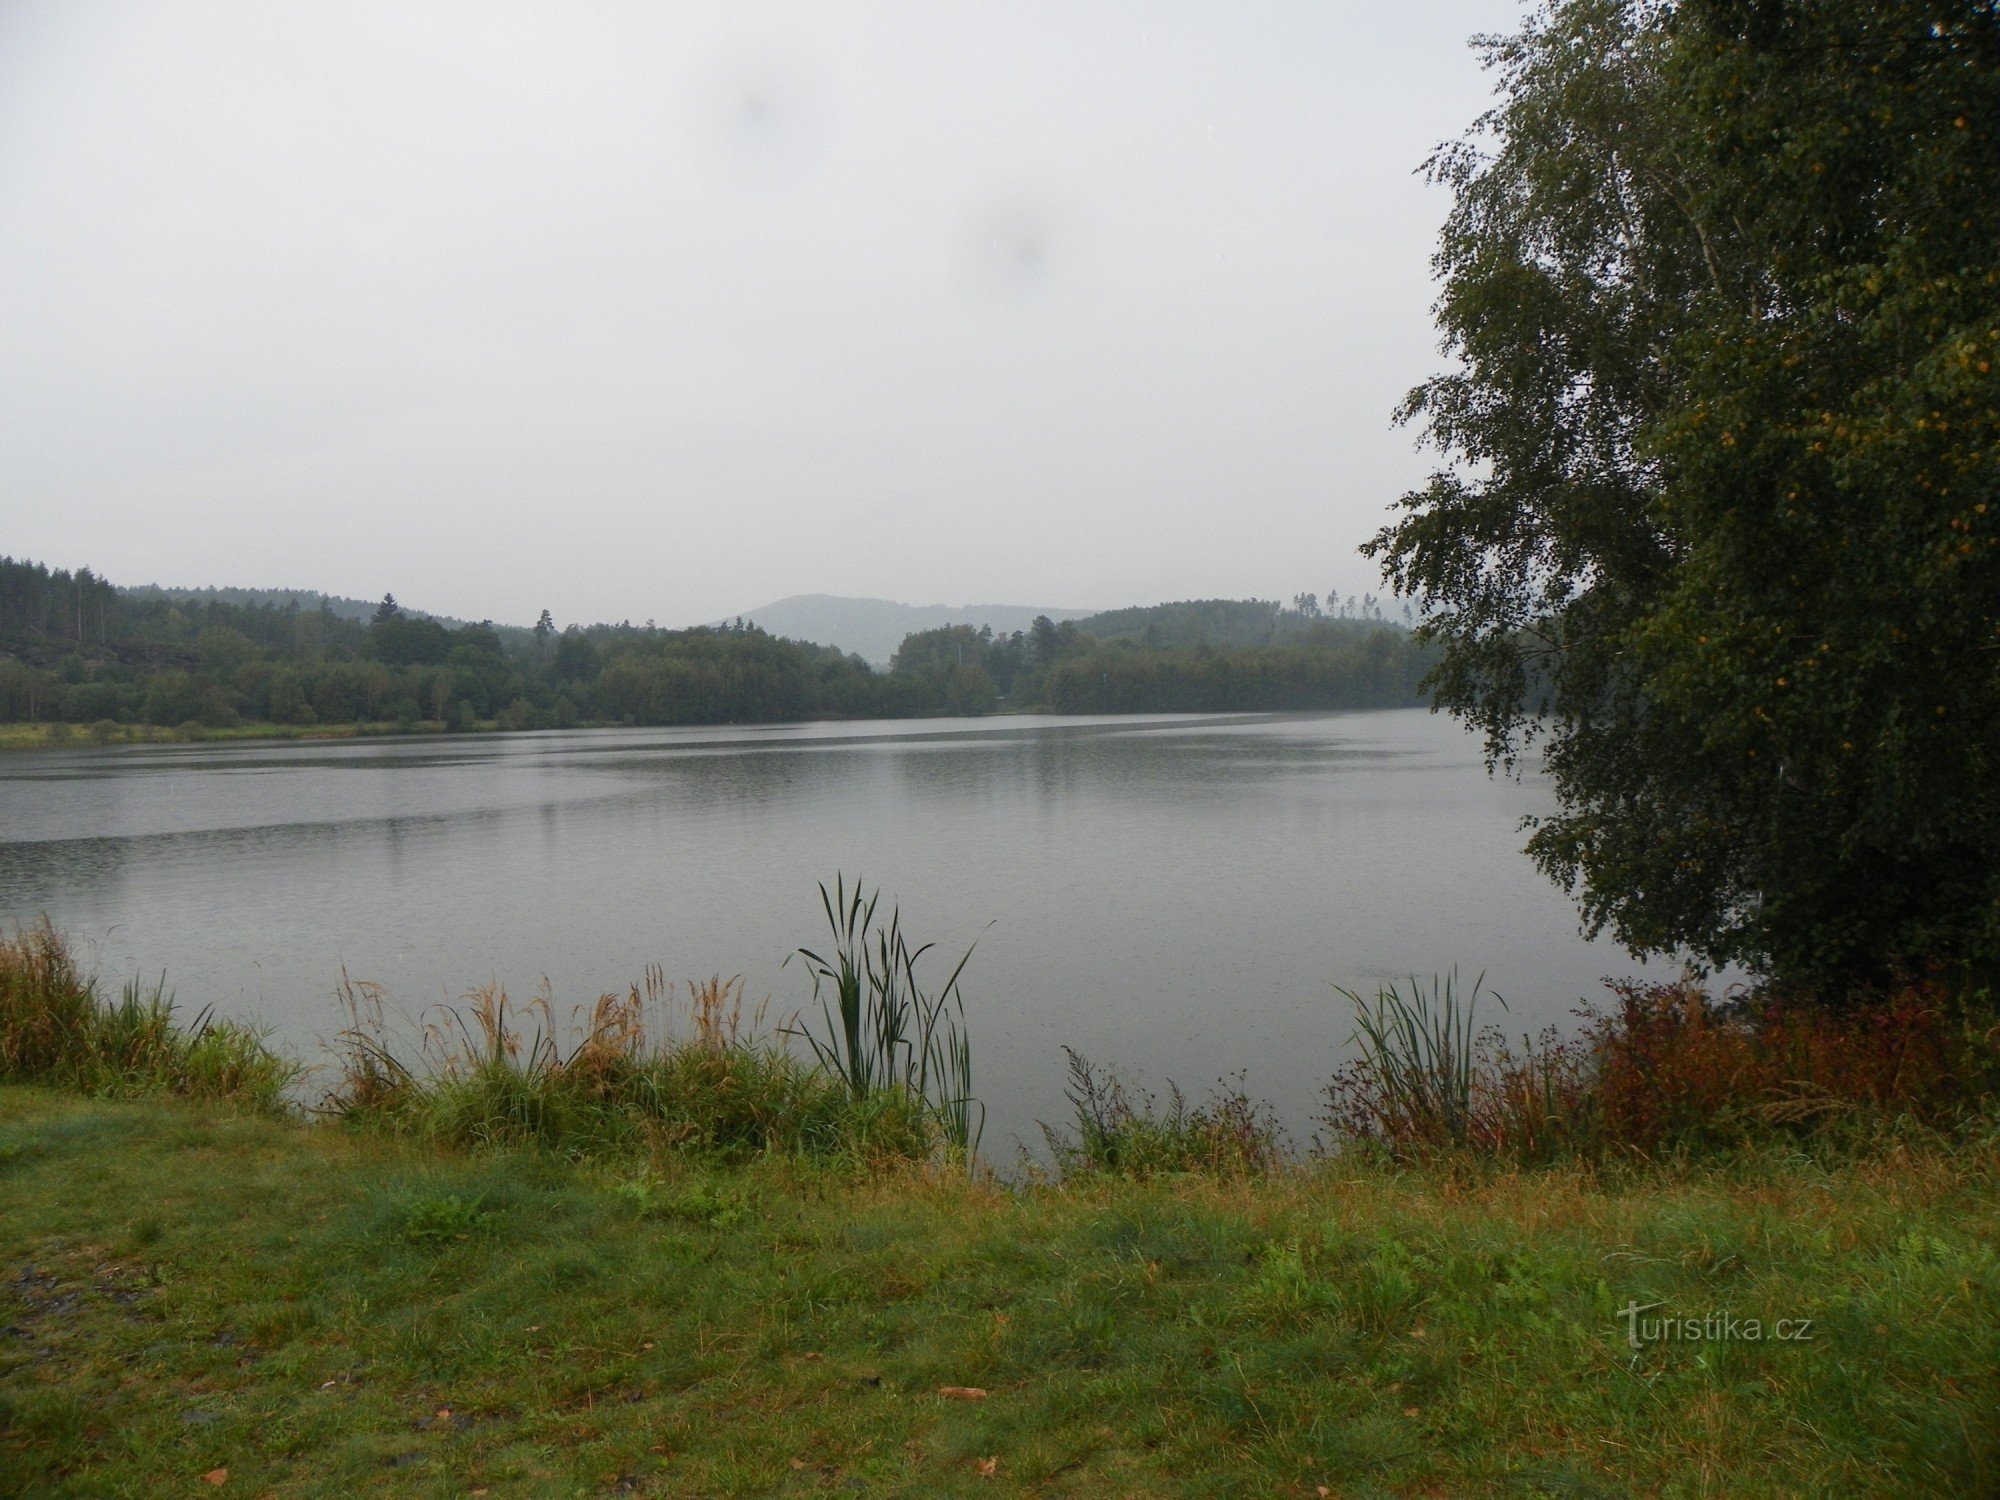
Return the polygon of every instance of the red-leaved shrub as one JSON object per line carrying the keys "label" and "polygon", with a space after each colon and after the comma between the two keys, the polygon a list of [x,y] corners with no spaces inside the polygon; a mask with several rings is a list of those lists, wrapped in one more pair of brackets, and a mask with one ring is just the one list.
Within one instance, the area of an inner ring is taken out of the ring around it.
{"label": "red-leaved shrub", "polygon": [[1926,979],[1834,1008],[1802,997],[1716,1000],[1695,984],[1614,984],[1615,1009],[1581,1011],[1582,1026],[1565,1039],[1552,1028],[1515,1049],[1491,1026],[1462,1044],[1444,1045],[1454,1037],[1471,1038],[1470,1008],[1450,1013],[1450,1026],[1432,1025],[1423,994],[1410,1001],[1391,991],[1376,1003],[1418,1024],[1376,1028],[1359,1057],[1334,1077],[1324,1118],[1336,1140],[1367,1140],[1400,1154],[1455,1149],[1517,1161],[1734,1144],[1779,1134],[1812,1135],[1837,1125],[1901,1117],[1935,1127],[1967,1118],[2000,1093],[2000,1017],[1988,997]]}
{"label": "red-leaved shrub", "polygon": [[1670,1143],[1736,1138],[1775,1128],[1803,1133],[1862,1112],[1907,1116],[1927,1124],[1945,1124],[1993,1095],[2000,1082],[2000,1032],[1990,1011],[1934,983],[1920,982],[1838,1009],[1800,999],[1718,1003],[1694,985],[1617,985],[1618,1009],[1589,1019],[1582,1035],[1591,1053],[1596,1127],[1608,1144],[1647,1150]]}

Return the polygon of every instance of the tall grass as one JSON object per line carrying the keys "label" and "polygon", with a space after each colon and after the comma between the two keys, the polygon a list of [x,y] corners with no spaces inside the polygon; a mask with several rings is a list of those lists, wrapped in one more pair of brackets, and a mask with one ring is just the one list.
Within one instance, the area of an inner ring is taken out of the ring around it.
{"label": "tall grass", "polygon": [[1453,1149],[1525,1163],[1565,1158],[1731,1149],[1777,1138],[1849,1138],[1862,1144],[1907,1121],[1926,1129],[1955,1129],[1980,1116],[2000,1094],[2000,1022],[1989,995],[1921,981],[1835,1007],[1808,997],[1714,999],[1690,978],[1673,984],[1614,985],[1614,1010],[1579,1009],[1580,1026],[1566,1038],[1552,1028],[1511,1046],[1497,1028],[1477,1024],[1478,982],[1469,992],[1435,978],[1430,985],[1387,986],[1370,1003],[1344,990],[1355,1008],[1357,1058],[1331,1080],[1325,1119],[1337,1142],[1371,1142],[1402,1156]]}
{"label": "tall grass", "polygon": [[1412,975],[1407,996],[1395,983],[1381,988],[1371,1004],[1352,991],[1335,987],[1355,1007],[1356,1029],[1351,1042],[1361,1048],[1360,1067],[1373,1086],[1370,1103],[1382,1133],[1398,1139],[1420,1138],[1432,1144],[1466,1145],[1473,1134],[1478,1043],[1475,1012],[1485,976],[1477,977],[1469,991],[1462,991],[1456,971],[1432,978],[1428,989]]}
{"label": "tall grass", "polygon": [[344,979],[340,994],[350,1022],[336,1040],[339,1071],[322,1107],[337,1117],[376,1123],[458,1147],[535,1143],[572,1155],[641,1146],[725,1157],[780,1153],[873,1160],[920,1158],[930,1139],[921,1112],[890,1092],[853,1095],[841,1080],[792,1053],[763,1028],[763,1006],[745,1013],[741,979],[688,982],[684,995],[654,966],[624,994],[607,993],[559,1027],[548,991],[519,1008],[498,984],[471,991],[459,1004],[433,1007],[418,1030],[414,1051],[389,1023],[380,987]]}
{"label": "tall grass", "polygon": [[1044,1123],[1040,1126],[1058,1174],[1064,1179],[1100,1175],[1143,1179],[1175,1173],[1204,1172],[1243,1175],[1267,1172],[1285,1159],[1286,1146],[1267,1105],[1251,1099],[1242,1089],[1220,1084],[1203,1106],[1191,1106],[1180,1087],[1170,1082],[1164,1109],[1150,1094],[1131,1089],[1109,1070],[1101,1070],[1075,1050],[1065,1046],[1069,1078],[1065,1093],[1073,1110],[1073,1135]]}
{"label": "tall grass", "polygon": [[272,1112],[282,1110],[301,1068],[268,1047],[264,1033],[242,1024],[216,1020],[207,1009],[183,1026],[162,980],[149,991],[133,980],[114,1003],[99,995],[95,980],[82,975],[64,938],[46,918],[0,941],[0,1079],[48,1083],[92,1093],[111,1095],[168,1095],[229,1101]]}
{"label": "tall grass", "polygon": [[899,906],[878,922],[879,892],[864,894],[859,880],[851,890],[839,874],[834,888],[818,886],[831,939],[825,955],[803,947],[795,952],[809,969],[825,1032],[793,1025],[785,1033],[803,1039],[822,1066],[843,1080],[856,1100],[886,1091],[901,1093],[924,1108],[951,1145],[970,1157],[983,1133],[984,1108],[972,1095],[971,1054],[959,981],[976,945],[969,946],[940,986],[928,990],[917,974],[918,963],[934,944],[911,947],[902,930]]}

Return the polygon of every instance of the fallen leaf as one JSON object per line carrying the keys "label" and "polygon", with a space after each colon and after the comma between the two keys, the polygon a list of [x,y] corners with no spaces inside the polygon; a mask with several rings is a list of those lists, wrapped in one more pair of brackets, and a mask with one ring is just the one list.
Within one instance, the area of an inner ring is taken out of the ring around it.
{"label": "fallen leaf", "polygon": [[814,1352],[808,1352],[802,1355],[803,1360],[810,1362],[822,1361],[824,1357],[822,1353]]}
{"label": "fallen leaf", "polygon": [[220,1486],[227,1482],[230,1473],[226,1467],[218,1467],[200,1476],[204,1482],[213,1486]]}
{"label": "fallen leaf", "polygon": [[947,1399],[974,1401],[986,1400],[989,1394],[987,1390],[980,1388],[947,1385],[939,1387],[938,1394]]}
{"label": "fallen leaf", "polygon": [[1420,1416],[1420,1408],[1412,1406],[1403,1409],[1403,1414],[1407,1417],[1414,1418]]}
{"label": "fallen leaf", "polygon": [[790,1461],[791,1467],[795,1470],[804,1470],[807,1466],[806,1462],[801,1459],[795,1458]]}
{"label": "fallen leaf", "polygon": [[993,1477],[997,1474],[998,1460],[997,1455],[979,1460],[977,1464],[978,1473],[983,1477]]}

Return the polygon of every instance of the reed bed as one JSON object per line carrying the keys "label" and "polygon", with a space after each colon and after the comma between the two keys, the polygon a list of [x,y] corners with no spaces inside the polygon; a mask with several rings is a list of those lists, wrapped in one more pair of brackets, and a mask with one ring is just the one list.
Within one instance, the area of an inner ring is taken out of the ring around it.
{"label": "reed bed", "polygon": [[[319,1111],[459,1148],[533,1144],[569,1155],[656,1149],[725,1160],[772,1154],[863,1162],[975,1161],[982,1129],[961,985],[972,947],[936,982],[896,908],[841,877],[819,891],[831,942],[795,953],[811,974],[817,1018],[767,1025],[767,1005],[747,1005],[741,977],[670,984],[656,965],[632,986],[559,1016],[548,987],[523,1006],[496,983],[409,1021],[391,1017],[382,987],[343,976],[338,994],[346,1016]],[[1399,1159],[1448,1154],[1520,1165],[1739,1150],[1774,1141],[1870,1145],[1906,1128],[1947,1133],[1992,1116],[2000,1090],[2000,1015],[1989,992],[1933,976],[1835,1006],[1813,997],[1711,996],[1695,983],[1614,986],[1614,1008],[1580,1011],[1576,1028],[1511,1039],[1480,1013],[1491,992],[1452,973],[1346,996],[1354,1008],[1353,1060],[1331,1077],[1321,1139],[1332,1151],[1379,1150]],[[184,1025],[163,982],[106,1000],[47,919],[0,939],[0,1081],[42,1082],[103,1095],[167,1095],[229,1101],[272,1113],[295,1109],[307,1068],[271,1049],[263,1032],[201,1012]],[[1265,1174],[1301,1162],[1264,1105],[1226,1082],[1198,1106],[1171,1084],[1164,1105],[1068,1049],[1069,1128],[1042,1127],[1056,1177]]]}
{"label": "reed bed", "polygon": [[972,1063],[960,983],[971,948],[936,987],[919,976],[929,944],[911,945],[896,908],[878,918],[879,898],[840,878],[819,893],[834,940],[825,954],[802,949],[825,1025],[822,1033],[793,1017],[774,1029],[766,1025],[767,1003],[746,1009],[742,979],[716,976],[676,988],[656,966],[624,993],[607,993],[560,1025],[548,990],[519,1008],[499,985],[480,988],[401,1031],[389,1022],[382,988],[343,976],[339,997],[349,1022],[335,1040],[336,1078],[321,1107],[340,1119],[376,1121],[445,1143],[464,1146],[535,1143],[573,1154],[641,1146],[727,1157],[772,1153],[894,1162],[944,1157],[971,1164],[983,1123],[983,1107],[972,1093]]}
{"label": "reed bed", "polygon": [[[820,894],[836,937],[831,960],[812,955],[816,999],[829,975],[838,991],[823,1003],[829,1031],[767,1023],[768,1004],[747,1005],[741,976],[669,984],[657,965],[622,993],[605,993],[561,1022],[549,988],[521,1006],[498,983],[481,987],[412,1021],[394,1014],[384,987],[343,974],[336,995],[345,1015],[318,1113],[459,1147],[536,1144],[570,1155],[640,1148],[728,1158],[775,1153],[863,1161],[974,1160],[984,1112],[971,1090],[971,1053],[960,986],[970,948],[939,987],[919,978],[930,944],[912,945],[894,908],[878,921],[878,899],[841,880]],[[272,1050],[263,1032],[202,1013],[183,1025],[163,981],[149,992],[130,984],[117,1003],[104,1002],[60,933],[45,919],[0,941],[0,1081],[39,1081],[96,1093],[166,1094],[242,1101],[272,1112],[293,1111],[307,1067]]]}
{"label": "reed bed", "polygon": [[343,977],[340,998],[350,1023],[335,1040],[336,1077],[320,1108],[341,1120],[372,1122],[456,1148],[534,1144],[575,1156],[645,1147],[733,1159],[771,1153],[878,1160],[922,1159],[939,1143],[916,1102],[889,1088],[855,1094],[843,1081],[790,1050],[764,1024],[764,1006],[746,1008],[741,978],[714,977],[676,987],[654,966],[624,993],[606,993],[559,1026],[549,991],[518,1007],[498,984],[475,989],[456,1005],[435,1006],[419,1024],[413,1050],[389,1021],[381,987]]}
{"label": "reed bed", "polygon": [[82,975],[63,936],[45,919],[0,940],[0,1080],[44,1083],[106,1096],[168,1095],[230,1102],[269,1112],[281,1111],[302,1068],[271,1049],[262,1030],[199,1013],[190,1025],[181,1024],[163,980],[147,991],[136,980],[125,985],[118,1001],[105,1000],[93,979]]}
{"label": "reed bed", "polygon": [[1511,1044],[1498,1026],[1480,1024],[1479,1007],[1483,995],[1506,1012],[1505,998],[1485,988],[1483,973],[1467,988],[1455,972],[1380,987],[1372,1000],[1336,986],[1353,1007],[1356,1027],[1349,1041],[1356,1057],[1330,1081],[1324,1122],[1335,1146],[1379,1145],[1399,1156],[1454,1151],[1521,1162],[1549,1161],[1573,1155],[1589,1135],[1595,1101],[1593,1049],[1550,1028]]}
{"label": "reed bed", "polygon": [[1578,1027],[1566,1037],[1553,1028],[1511,1044],[1498,1027],[1478,1023],[1479,982],[1465,990],[1453,975],[1383,987],[1371,1002],[1343,990],[1355,1008],[1355,1060],[1333,1077],[1323,1119],[1335,1144],[1377,1146],[1400,1158],[1454,1151],[1525,1164],[1582,1158],[1734,1150],[1783,1139],[1868,1144],[1910,1126],[1926,1131],[1959,1129],[1986,1116],[2000,1093],[2000,1020],[1988,991],[1932,980],[1910,982],[1836,1006],[1812,997],[1755,995],[1717,999],[1689,977],[1673,984],[1614,985],[1615,1008],[1580,1010]]}

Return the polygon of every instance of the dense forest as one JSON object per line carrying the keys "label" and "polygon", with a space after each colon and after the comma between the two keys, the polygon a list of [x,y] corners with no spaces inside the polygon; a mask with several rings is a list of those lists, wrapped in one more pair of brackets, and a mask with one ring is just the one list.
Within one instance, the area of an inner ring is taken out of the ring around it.
{"label": "dense forest", "polygon": [[[941,712],[979,713],[1003,703],[1067,713],[1278,710],[1394,706],[1414,702],[1428,660],[1406,631],[1373,619],[1327,619],[1259,601],[1201,601],[1133,609],[1056,625],[1042,618],[1032,630],[1002,636],[961,625],[910,635],[892,662],[891,674],[924,680]],[[1101,620],[1113,620],[1120,634],[1108,639],[1093,628]],[[1204,617],[1221,626],[1212,637],[1190,627]]]}
{"label": "dense forest", "polygon": [[[1317,596],[1310,593],[1295,596],[1289,608],[1267,600],[1206,599],[1105,611],[1078,621],[1078,628],[1104,642],[1129,641],[1151,646],[1261,647],[1297,642],[1302,638],[1326,638],[1325,625],[1382,622],[1387,618],[1382,602],[1371,594],[1342,600],[1330,594],[1323,609]],[[1401,607],[1404,625],[1413,624],[1407,604]]]}
{"label": "dense forest", "polygon": [[1377,618],[1325,618],[1307,595],[1287,607],[1261,601],[1198,601],[1107,614],[1102,637],[1078,622],[1037,619],[1032,629],[1002,635],[958,625],[909,635],[886,673],[839,649],[780,638],[746,623],[676,630],[627,624],[557,627],[546,611],[534,628],[448,623],[383,600],[366,620],[336,610],[332,601],[232,602],[231,591],[122,590],[86,569],[70,572],[0,557],[0,721],[84,726],[104,740],[136,725],[207,731],[257,725],[416,730],[767,722],[826,717],[904,717],[1044,708],[1059,712],[1294,709],[1389,706],[1413,702],[1426,660],[1406,630]]}

